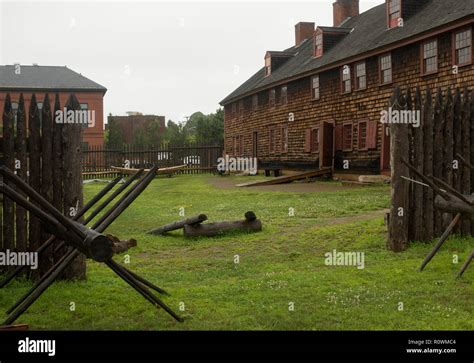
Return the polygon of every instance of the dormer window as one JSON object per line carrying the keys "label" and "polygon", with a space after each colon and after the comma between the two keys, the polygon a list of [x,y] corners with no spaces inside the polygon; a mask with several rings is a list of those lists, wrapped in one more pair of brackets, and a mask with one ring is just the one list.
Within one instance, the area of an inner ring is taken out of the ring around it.
{"label": "dormer window", "polygon": [[265,77],[269,76],[271,73],[271,56],[267,54],[267,56],[265,58]]}
{"label": "dormer window", "polygon": [[326,51],[326,53],[340,41],[352,31],[352,28],[340,27],[330,27],[320,26],[315,29],[313,40],[313,57],[318,58],[322,56]]}
{"label": "dormer window", "polygon": [[397,27],[402,16],[401,9],[401,1],[403,0],[388,0],[387,6],[388,18],[388,24],[389,28]]}
{"label": "dormer window", "polygon": [[317,58],[322,56],[323,54],[323,34],[320,30],[319,32],[315,34],[314,41],[314,57],[316,57]]}

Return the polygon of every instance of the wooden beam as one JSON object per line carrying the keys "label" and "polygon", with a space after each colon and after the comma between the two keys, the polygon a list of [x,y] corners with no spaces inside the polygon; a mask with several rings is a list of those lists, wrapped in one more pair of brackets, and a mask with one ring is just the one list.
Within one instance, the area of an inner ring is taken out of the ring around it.
{"label": "wooden beam", "polygon": [[271,185],[287,183],[294,181],[306,179],[308,178],[320,176],[332,174],[332,168],[323,168],[325,169],[315,170],[309,171],[293,175],[277,177],[271,179],[239,184],[235,185],[238,187],[247,187],[256,186]]}

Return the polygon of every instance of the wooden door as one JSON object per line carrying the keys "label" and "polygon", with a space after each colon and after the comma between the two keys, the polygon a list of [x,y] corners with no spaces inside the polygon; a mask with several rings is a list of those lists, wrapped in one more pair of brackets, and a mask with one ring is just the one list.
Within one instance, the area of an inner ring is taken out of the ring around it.
{"label": "wooden door", "polygon": [[334,122],[322,122],[322,144],[320,158],[320,168],[324,168],[328,167],[333,168],[334,164],[335,145],[334,138]]}

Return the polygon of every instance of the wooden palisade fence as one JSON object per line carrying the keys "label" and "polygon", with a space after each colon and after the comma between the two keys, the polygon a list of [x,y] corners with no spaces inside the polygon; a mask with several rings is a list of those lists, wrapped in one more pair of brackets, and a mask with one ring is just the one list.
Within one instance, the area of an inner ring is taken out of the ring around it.
{"label": "wooden palisade fence", "polygon": [[[12,170],[58,209],[68,216],[82,206],[83,200],[81,170],[81,140],[82,126],[78,124],[60,124],[54,122],[53,115],[64,106],[68,110],[79,110],[80,106],[75,96],[71,95],[65,105],[61,106],[57,93],[54,102],[54,109],[52,110],[50,97],[46,93],[41,112],[34,93],[31,98],[29,107],[26,111],[23,94],[20,95],[17,113],[13,113],[11,97],[7,94],[4,105],[0,105],[3,110],[3,135],[1,146],[3,164]],[[42,229],[38,220],[3,195],[2,226],[2,235],[0,241],[0,249],[21,252],[34,251],[49,237]],[[34,277],[44,274],[50,267],[62,257],[65,251],[54,251],[54,247],[42,253],[39,262],[39,269],[33,273]],[[64,274],[63,278],[85,278],[85,257],[79,257]]]}
{"label": "wooden palisade fence", "polygon": [[[399,88],[395,91],[390,103],[394,110],[403,111],[420,111],[421,119],[421,127],[413,127],[409,124],[397,123],[390,124],[392,183],[392,202],[389,223],[389,248],[394,251],[403,251],[411,241],[429,241],[441,235],[446,227],[453,219],[452,215],[441,212],[435,208],[433,190],[406,178],[419,181],[419,178],[402,163],[401,159],[405,159],[423,174],[440,179],[463,194],[471,194],[474,190],[474,174],[460,159],[457,155],[461,155],[468,162],[474,161],[474,136],[474,111],[474,98],[470,89],[426,90],[423,94],[418,87],[416,90],[407,89],[403,94]],[[458,234],[469,235],[474,231],[474,226],[469,219],[463,219],[453,231]]]}
{"label": "wooden palisade fence", "polygon": [[207,173],[211,173],[217,170],[217,159],[223,155],[223,146],[219,145],[204,145],[197,143],[188,143],[181,145],[174,145],[166,143],[156,144],[135,145],[125,144],[118,147],[92,146],[83,149],[82,154],[83,176],[85,178],[112,177],[114,172],[111,167],[149,168],[156,164],[161,168],[187,164],[187,168],[178,172],[188,174]]}

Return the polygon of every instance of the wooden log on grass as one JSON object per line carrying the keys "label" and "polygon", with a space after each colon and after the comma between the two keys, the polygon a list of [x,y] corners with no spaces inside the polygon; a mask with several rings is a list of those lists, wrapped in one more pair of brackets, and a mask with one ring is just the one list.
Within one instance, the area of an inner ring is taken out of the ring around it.
{"label": "wooden log on grass", "polygon": [[165,233],[168,232],[179,229],[184,228],[185,225],[194,225],[199,224],[207,220],[208,218],[205,214],[201,214],[197,216],[196,216],[180,221],[165,225],[149,231],[147,233],[149,234],[160,235]]}
{"label": "wooden log on grass", "polygon": [[117,237],[113,235],[107,234],[106,237],[110,239],[113,243],[112,248],[113,253],[115,254],[119,254],[127,251],[131,248],[137,246],[137,241],[134,239],[125,240],[121,240]]}
{"label": "wooden log on grass", "polygon": [[245,220],[241,221],[230,221],[211,223],[206,224],[184,225],[184,237],[194,237],[205,236],[210,237],[218,235],[226,232],[237,231],[241,231],[254,232],[262,230],[262,224],[260,220],[256,217],[255,213],[250,211],[245,214]]}

